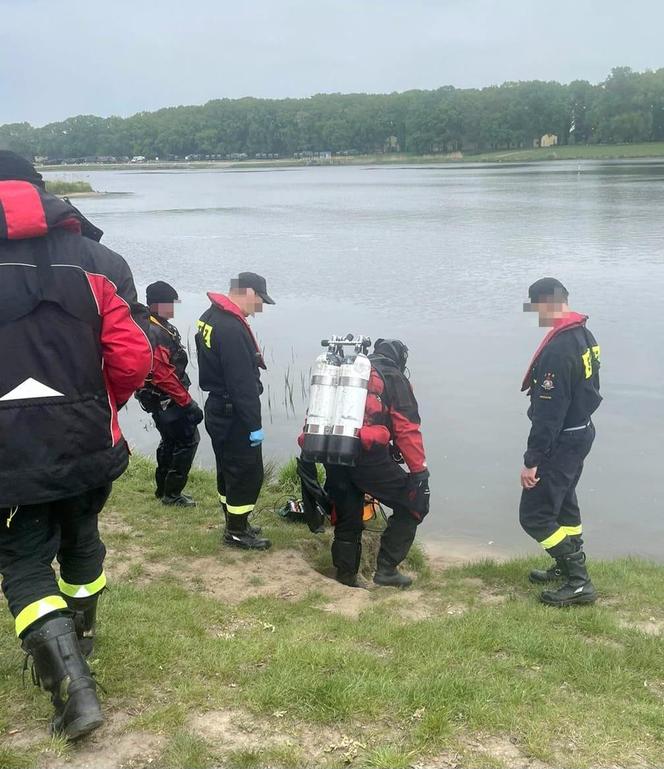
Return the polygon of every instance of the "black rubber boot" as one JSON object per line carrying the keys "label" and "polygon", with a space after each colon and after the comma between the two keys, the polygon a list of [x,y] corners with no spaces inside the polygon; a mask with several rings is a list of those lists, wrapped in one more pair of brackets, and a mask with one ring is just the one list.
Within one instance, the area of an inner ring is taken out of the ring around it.
{"label": "black rubber boot", "polygon": [[529,581],[536,584],[541,584],[561,581],[566,577],[565,568],[565,562],[563,558],[557,558],[552,566],[548,569],[534,569],[529,574]]}
{"label": "black rubber boot", "polygon": [[[541,584],[561,581],[567,577],[565,569],[565,560],[561,557],[557,557],[554,564],[550,568],[545,570],[535,569],[529,573],[529,581],[535,584]],[[570,541],[577,552],[582,549],[583,541],[580,535],[578,536],[570,537]]]}
{"label": "black rubber boot", "polygon": [[33,681],[50,693],[55,712],[52,722],[52,732],[72,740],[82,736],[101,726],[104,720],[96,692],[96,685],[80,649],[73,618],[60,615],[47,620],[36,629],[28,632],[22,642],[23,649],[33,658]]}
{"label": "black rubber boot", "polygon": [[98,599],[100,594],[98,593],[92,596],[83,598],[74,598],[67,596],[63,596],[68,606],[74,613],[74,621],[75,629],[81,651],[86,658],[90,656],[93,650],[96,630],[96,618]]}
{"label": "black rubber boot", "polygon": [[196,502],[190,497],[184,494],[180,494],[176,496],[167,495],[163,496],[161,500],[163,504],[169,506],[188,507],[192,507],[196,506]]}
{"label": "black rubber boot", "polygon": [[249,513],[244,514],[229,514],[228,519],[228,523],[222,540],[225,545],[242,549],[253,550],[268,550],[271,546],[271,541],[265,538],[262,538],[253,533],[248,523]]}
{"label": "black rubber boot", "polygon": [[372,581],[379,586],[387,586],[401,588],[407,588],[411,586],[413,581],[410,577],[398,571],[396,567],[391,565],[386,562],[379,559],[377,563],[377,568]]}
{"label": "black rubber boot", "polygon": [[332,545],[331,551],[333,563],[336,568],[336,580],[346,586],[357,588],[367,588],[367,584],[359,575],[359,569],[361,558],[362,546],[361,541],[346,541],[334,539]]}
{"label": "black rubber boot", "polygon": [[548,605],[560,607],[582,604],[591,604],[595,602],[597,594],[591,581],[585,563],[586,557],[582,550],[563,556],[566,581],[557,591],[544,591],[541,595],[541,601]]}
{"label": "black rubber boot", "polygon": [[347,572],[337,569],[336,580],[343,585],[354,588],[368,589],[368,584],[359,574],[355,573]]}
{"label": "black rubber boot", "polygon": [[[252,525],[249,521],[247,525],[249,530],[254,536],[259,536],[262,532],[262,527]],[[226,505],[222,504],[221,504],[224,517],[226,530],[228,529],[229,519],[229,515]]]}

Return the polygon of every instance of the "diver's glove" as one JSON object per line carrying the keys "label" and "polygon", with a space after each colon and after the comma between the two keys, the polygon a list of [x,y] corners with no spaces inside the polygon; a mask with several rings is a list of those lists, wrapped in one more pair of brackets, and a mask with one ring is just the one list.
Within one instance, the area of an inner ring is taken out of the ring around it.
{"label": "diver's glove", "polygon": [[409,487],[408,491],[408,495],[410,502],[410,509],[420,521],[429,513],[430,505],[429,472],[427,469],[416,473],[410,473],[408,480]]}

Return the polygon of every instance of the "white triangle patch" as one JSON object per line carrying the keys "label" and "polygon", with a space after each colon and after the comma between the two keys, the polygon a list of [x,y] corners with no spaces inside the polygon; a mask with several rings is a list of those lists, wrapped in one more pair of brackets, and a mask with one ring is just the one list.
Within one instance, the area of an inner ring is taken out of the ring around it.
{"label": "white triangle patch", "polygon": [[63,394],[41,383],[34,379],[29,378],[8,393],[1,397],[0,401],[22,400],[53,397],[65,397]]}

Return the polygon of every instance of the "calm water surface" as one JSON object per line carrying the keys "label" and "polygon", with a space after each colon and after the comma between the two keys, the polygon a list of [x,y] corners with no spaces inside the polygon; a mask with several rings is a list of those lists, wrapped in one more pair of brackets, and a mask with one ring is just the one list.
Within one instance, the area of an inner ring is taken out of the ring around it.
{"label": "calm water surface", "polygon": [[[543,333],[521,309],[529,283],[544,275],[556,275],[570,288],[572,308],[591,315],[590,326],[602,345],[604,402],[596,416],[597,440],[579,489],[590,553],[605,555],[633,553],[664,559],[664,497],[661,484],[664,431],[664,164],[654,162],[562,163],[494,166],[304,168],[256,171],[105,171],[65,174],[65,178],[88,179],[96,190],[132,194],[79,200],[80,208],[107,233],[103,241],[129,259],[140,291],[159,278],[175,284],[183,300],[175,323],[192,337],[196,318],[207,307],[206,290],[226,290],[230,276],[244,269],[263,273],[278,304],[251,322],[267,353],[264,406],[265,454],[282,461],[293,454],[305,409],[301,385],[325,335],[349,332],[404,339],[409,346],[412,381],[420,403],[430,468],[433,505],[423,531],[426,538],[512,552],[535,549],[518,525],[519,471],[528,428],[519,381]],[[133,406],[121,419],[130,443],[148,454],[158,442],[146,416]],[[286,372],[294,383],[295,410],[284,400]],[[199,463],[211,466],[212,451],[206,439],[199,450]]]}

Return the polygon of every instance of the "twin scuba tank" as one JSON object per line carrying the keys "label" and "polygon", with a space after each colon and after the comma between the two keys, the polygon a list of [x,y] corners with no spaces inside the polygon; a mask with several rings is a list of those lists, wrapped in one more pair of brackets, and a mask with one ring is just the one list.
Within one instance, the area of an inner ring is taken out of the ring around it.
{"label": "twin scuba tank", "polygon": [[328,350],[316,359],[312,371],[308,409],[304,430],[302,457],[304,461],[353,466],[360,452],[359,432],[363,424],[371,367],[367,353],[371,343],[369,338],[349,335],[343,338],[336,336],[321,342]]}

